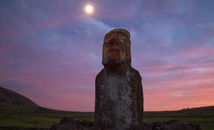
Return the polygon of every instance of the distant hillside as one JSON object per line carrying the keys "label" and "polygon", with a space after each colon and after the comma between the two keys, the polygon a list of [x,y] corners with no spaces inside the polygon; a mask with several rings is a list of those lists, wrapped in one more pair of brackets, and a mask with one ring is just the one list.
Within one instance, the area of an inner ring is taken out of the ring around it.
{"label": "distant hillside", "polygon": [[183,109],[179,111],[188,111],[186,112],[193,111],[214,111],[214,106],[208,106],[204,107],[192,108]]}
{"label": "distant hillside", "polygon": [[11,111],[15,112],[20,111],[20,110],[24,112],[27,109],[25,108],[29,109],[26,111],[33,111],[33,109],[38,109],[39,107],[38,105],[29,99],[24,96],[17,93],[13,91],[7,89],[0,86],[0,111],[4,111],[11,112]]}
{"label": "distant hillside", "polygon": [[29,99],[25,97],[24,96],[17,93],[13,91],[7,89],[0,86],[0,104],[7,104],[21,106],[37,106],[36,104]]}
{"label": "distant hillside", "polygon": [[[75,113],[78,114],[82,112],[72,112],[56,110],[45,108],[38,105],[26,97],[13,91],[7,89],[0,86],[0,114],[1,112],[3,113],[7,112],[8,113],[25,113],[42,114],[50,114],[67,115]],[[84,113],[83,111],[82,113]]]}

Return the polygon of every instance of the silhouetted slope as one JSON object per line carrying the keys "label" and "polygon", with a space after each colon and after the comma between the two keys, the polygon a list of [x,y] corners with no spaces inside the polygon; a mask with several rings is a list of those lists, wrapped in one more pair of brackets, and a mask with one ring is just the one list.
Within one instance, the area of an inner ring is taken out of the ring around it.
{"label": "silhouetted slope", "polygon": [[13,91],[7,89],[0,86],[0,104],[7,104],[21,106],[37,106],[37,104],[36,104],[29,99],[25,97],[24,96],[17,93]]}
{"label": "silhouetted slope", "polygon": [[40,108],[40,107],[29,99],[24,96],[13,91],[7,89],[0,86],[0,111],[7,112],[32,112]]}
{"label": "silhouetted slope", "polygon": [[207,107],[202,107],[194,108],[179,110],[182,111],[214,111],[214,106],[205,106]]}
{"label": "silhouetted slope", "polygon": [[[63,111],[50,109],[42,107],[41,107],[26,97],[13,91],[7,89],[0,86],[0,112],[18,113],[25,113],[42,114],[69,114],[73,112],[71,112]],[[74,113],[76,113],[75,111]],[[79,113],[81,113],[80,111]]]}

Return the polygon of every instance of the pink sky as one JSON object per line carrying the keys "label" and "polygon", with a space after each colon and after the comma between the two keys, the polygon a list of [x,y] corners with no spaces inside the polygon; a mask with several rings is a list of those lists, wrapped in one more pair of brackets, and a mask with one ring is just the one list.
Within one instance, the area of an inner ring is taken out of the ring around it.
{"label": "pink sky", "polygon": [[[145,1],[141,0],[132,1],[114,0],[103,1],[95,0],[88,1],[66,0],[62,2],[56,0],[48,1],[19,0],[11,2],[2,0],[0,6],[0,86],[7,88],[22,94],[37,103],[38,105],[49,108],[71,111],[94,111],[95,95],[95,78],[98,73],[103,67],[101,63],[102,59],[102,47],[104,36],[106,33],[115,28],[123,28],[128,30],[131,35],[132,66],[140,72],[142,79],[144,98],[144,107],[146,111],[180,110],[179,109],[214,105],[214,22],[214,1],[210,0],[204,1],[184,0],[174,1],[164,0],[160,2],[156,0]],[[94,5],[96,11],[91,15],[85,14],[84,7],[87,3]]]}

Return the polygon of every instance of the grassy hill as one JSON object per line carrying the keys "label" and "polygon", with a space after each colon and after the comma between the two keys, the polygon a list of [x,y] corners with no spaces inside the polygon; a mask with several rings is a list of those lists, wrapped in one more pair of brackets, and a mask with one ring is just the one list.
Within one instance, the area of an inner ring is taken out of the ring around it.
{"label": "grassy hill", "polygon": [[7,89],[0,86],[0,104],[7,104],[19,106],[37,106],[36,104],[29,99],[13,91]]}
{"label": "grassy hill", "polygon": [[[73,112],[54,110],[41,107],[33,102],[27,98],[17,93],[7,89],[0,87],[0,126],[17,126],[37,128],[50,128],[51,125],[59,122],[61,118],[65,116],[72,117],[77,120],[79,119],[81,120],[83,119],[93,121],[94,119],[94,113],[92,112]],[[214,128],[214,106],[206,106],[208,107],[193,108],[189,109],[185,109],[177,111],[171,111],[149,112],[144,112],[144,122],[149,123],[160,121],[180,120],[181,121],[191,123],[200,123],[203,129],[206,130],[213,130]]]}
{"label": "grassy hill", "polygon": [[7,89],[0,86],[0,111],[7,112],[34,112],[36,109],[41,108],[39,106],[29,99],[13,91]]}
{"label": "grassy hill", "polygon": [[93,120],[93,113],[91,112],[74,112],[62,111],[50,109],[45,108],[38,105],[26,97],[15,92],[7,89],[0,86],[0,126],[20,126],[24,127],[41,128],[48,128],[55,123],[58,123],[62,117],[66,116],[70,117],[74,117],[76,119],[84,119]]}

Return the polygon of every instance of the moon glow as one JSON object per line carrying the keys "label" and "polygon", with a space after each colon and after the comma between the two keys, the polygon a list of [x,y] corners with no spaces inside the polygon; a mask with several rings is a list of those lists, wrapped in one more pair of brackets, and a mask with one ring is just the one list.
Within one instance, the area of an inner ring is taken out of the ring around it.
{"label": "moon glow", "polygon": [[92,14],[94,10],[92,5],[86,5],[85,8],[85,12],[88,14]]}

